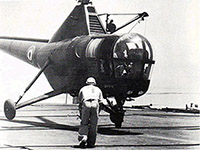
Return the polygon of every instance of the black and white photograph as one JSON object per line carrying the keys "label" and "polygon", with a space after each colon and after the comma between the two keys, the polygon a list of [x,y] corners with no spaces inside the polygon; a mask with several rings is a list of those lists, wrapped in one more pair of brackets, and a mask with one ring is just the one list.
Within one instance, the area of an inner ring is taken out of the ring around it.
{"label": "black and white photograph", "polygon": [[0,0],[0,126],[0,149],[19,150],[23,149],[32,150],[98,149],[132,149],[137,150],[200,149],[200,12],[200,0],[64,0]]}

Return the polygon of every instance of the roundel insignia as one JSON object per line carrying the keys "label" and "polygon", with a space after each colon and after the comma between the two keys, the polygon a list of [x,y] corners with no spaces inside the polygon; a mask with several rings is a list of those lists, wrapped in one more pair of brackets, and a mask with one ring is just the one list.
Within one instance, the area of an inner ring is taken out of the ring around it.
{"label": "roundel insignia", "polygon": [[27,57],[31,62],[33,58],[33,54],[35,50],[35,46],[32,46],[28,48],[27,53]]}

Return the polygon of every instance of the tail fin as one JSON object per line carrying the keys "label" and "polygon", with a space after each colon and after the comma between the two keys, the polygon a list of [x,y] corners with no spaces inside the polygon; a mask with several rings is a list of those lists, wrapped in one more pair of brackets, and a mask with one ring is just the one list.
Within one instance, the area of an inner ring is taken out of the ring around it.
{"label": "tail fin", "polygon": [[90,5],[86,4],[80,4],[82,5],[77,5],[74,9],[61,26],[54,35],[49,42],[52,43],[52,42],[56,42],[64,40],[68,38],[73,38],[77,36],[84,35],[89,35],[95,33],[105,34],[106,33],[100,20],[98,16],[94,7]]}

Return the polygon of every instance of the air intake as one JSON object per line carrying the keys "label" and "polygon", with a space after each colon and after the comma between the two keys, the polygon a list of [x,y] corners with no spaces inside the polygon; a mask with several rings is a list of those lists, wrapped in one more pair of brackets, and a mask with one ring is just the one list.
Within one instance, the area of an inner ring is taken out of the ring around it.
{"label": "air intake", "polygon": [[105,32],[97,16],[95,15],[89,15],[89,22],[90,30],[90,34],[96,33],[105,34]]}

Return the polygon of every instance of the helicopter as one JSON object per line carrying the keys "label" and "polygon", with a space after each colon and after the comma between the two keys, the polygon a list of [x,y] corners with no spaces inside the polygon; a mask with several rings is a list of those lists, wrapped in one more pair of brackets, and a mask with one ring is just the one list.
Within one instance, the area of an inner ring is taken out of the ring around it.
{"label": "helicopter", "polygon": [[[79,0],[78,3],[60,27],[50,39],[45,39],[25,38],[0,36],[0,49],[5,52],[39,69],[38,73],[19,98],[15,101],[9,99],[4,102],[4,112],[7,119],[12,120],[16,115],[17,110],[30,105],[47,99],[64,93],[68,93],[74,97],[78,96],[79,91],[85,84],[86,79],[91,76],[95,78],[97,82],[97,86],[102,90],[103,96],[107,101],[109,105],[103,105],[102,109],[110,114],[110,119],[115,125],[115,127],[121,127],[124,117],[125,111],[123,107],[125,102],[137,97],[144,95],[148,90],[150,83],[150,77],[152,66],[155,62],[153,59],[153,51],[150,43],[143,35],[136,33],[131,33],[117,34],[116,32],[136,21],[143,20],[149,16],[146,12],[134,14],[127,14],[128,15],[137,15],[133,19],[120,27],[108,28],[109,24],[108,21],[110,15],[126,15],[126,14],[110,14],[106,13],[102,14],[98,14],[95,8],[90,0]],[[26,93],[32,86],[43,72],[53,90],[49,92],[26,101],[20,103],[21,100]],[[100,16],[106,15],[106,29],[104,26],[100,18]],[[114,106],[109,100],[110,97],[115,97],[116,103]]]}

